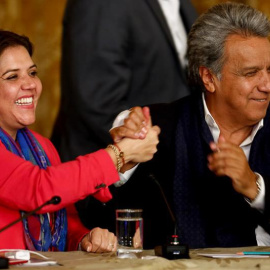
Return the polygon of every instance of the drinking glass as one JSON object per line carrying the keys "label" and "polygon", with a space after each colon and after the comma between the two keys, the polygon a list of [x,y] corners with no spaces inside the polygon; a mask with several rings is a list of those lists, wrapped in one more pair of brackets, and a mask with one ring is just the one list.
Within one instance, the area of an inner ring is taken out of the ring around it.
{"label": "drinking glass", "polygon": [[143,224],[142,209],[116,209],[116,233],[118,244],[118,252],[139,252],[143,250]]}

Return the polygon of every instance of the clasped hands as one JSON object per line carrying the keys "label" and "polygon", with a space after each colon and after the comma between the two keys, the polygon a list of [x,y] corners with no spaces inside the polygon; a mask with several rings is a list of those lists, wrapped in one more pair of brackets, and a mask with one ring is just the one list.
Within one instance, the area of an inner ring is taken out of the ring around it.
{"label": "clasped hands", "polygon": [[[246,157],[241,147],[225,140],[225,138],[221,135],[217,143],[211,142],[210,147],[213,152],[208,157],[208,168],[218,176],[227,176],[231,179],[233,188],[239,193],[252,200],[257,196],[256,174],[251,170]],[[142,107],[133,107],[128,117],[124,120],[124,124],[122,126],[112,129],[110,133],[115,143],[125,137],[136,139],[144,139],[148,133],[148,128],[152,126],[151,121],[150,112],[148,107],[140,108]]]}
{"label": "clasped hands", "polygon": [[[111,136],[116,144],[120,142],[123,145],[128,144],[129,152],[132,152],[134,156],[129,157],[129,161],[121,169],[121,173],[131,168],[136,164],[141,162],[145,162],[152,159],[154,154],[157,152],[157,144],[159,143],[158,136],[160,132],[160,128],[157,126],[152,126],[152,123],[150,115],[149,108],[147,107],[142,108],[138,107],[135,107],[130,110],[128,117],[124,120],[124,124],[120,126],[114,128],[110,130]],[[130,140],[134,138],[136,140]]]}
{"label": "clasped hands", "polygon": [[121,139],[125,138],[140,139],[144,139],[146,136],[149,128],[152,129],[150,128],[160,129],[156,126],[152,127],[151,117],[150,115],[150,111],[148,107],[133,107],[130,111],[128,117],[124,120],[124,124],[120,126],[114,128],[110,130],[111,137],[113,138],[114,142],[118,143]]}

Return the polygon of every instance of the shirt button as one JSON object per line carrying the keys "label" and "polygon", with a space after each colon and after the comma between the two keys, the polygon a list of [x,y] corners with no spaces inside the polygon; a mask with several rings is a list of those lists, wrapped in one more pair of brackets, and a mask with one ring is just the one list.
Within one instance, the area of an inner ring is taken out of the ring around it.
{"label": "shirt button", "polygon": [[96,186],[95,189],[105,188],[106,186],[107,185],[103,183],[101,184]]}

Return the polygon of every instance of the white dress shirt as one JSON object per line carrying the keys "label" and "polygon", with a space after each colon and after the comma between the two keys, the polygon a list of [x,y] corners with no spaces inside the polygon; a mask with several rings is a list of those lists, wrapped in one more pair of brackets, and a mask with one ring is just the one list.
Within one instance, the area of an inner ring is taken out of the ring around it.
{"label": "white dress shirt", "polygon": [[187,48],[187,34],[184,25],[183,21],[180,15],[180,0],[158,0],[159,3],[166,20],[170,30],[178,55],[180,62],[183,67],[187,66],[186,54]]}

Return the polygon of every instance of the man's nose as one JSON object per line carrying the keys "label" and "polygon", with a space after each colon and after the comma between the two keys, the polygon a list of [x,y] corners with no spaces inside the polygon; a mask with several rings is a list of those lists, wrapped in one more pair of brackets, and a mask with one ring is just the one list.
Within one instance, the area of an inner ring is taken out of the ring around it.
{"label": "man's nose", "polygon": [[270,71],[266,70],[268,71],[263,71],[262,76],[260,80],[259,90],[261,91],[270,92]]}

